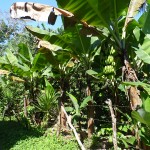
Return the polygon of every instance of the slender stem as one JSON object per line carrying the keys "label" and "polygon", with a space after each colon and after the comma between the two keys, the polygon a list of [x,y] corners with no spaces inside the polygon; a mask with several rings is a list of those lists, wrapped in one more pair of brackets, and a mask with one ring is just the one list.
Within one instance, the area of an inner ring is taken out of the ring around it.
{"label": "slender stem", "polygon": [[117,142],[117,133],[116,129],[117,131],[116,126],[116,119],[112,105],[112,102],[109,98],[106,102],[108,105],[110,110],[112,121],[113,134],[113,138],[114,150],[117,150],[118,149]]}
{"label": "slender stem", "polygon": [[114,38],[117,43],[122,50],[122,45],[121,40],[119,40],[117,36],[116,36],[114,32],[111,28],[112,27],[108,27],[108,29]]}
{"label": "slender stem", "polygon": [[117,0],[114,0],[114,6],[115,12],[114,10],[115,16],[115,22],[114,26],[115,24],[115,29],[117,36],[121,42],[121,40],[119,33],[118,24],[117,12],[116,14],[117,11],[116,4],[117,6],[116,1]]}
{"label": "slender stem", "polygon": [[68,115],[64,107],[65,106],[61,106],[61,108],[65,115],[66,115],[67,121],[74,134],[81,149],[82,150],[86,150],[84,146],[80,140],[80,139],[76,130],[73,125],[72,126],[71,120]]}

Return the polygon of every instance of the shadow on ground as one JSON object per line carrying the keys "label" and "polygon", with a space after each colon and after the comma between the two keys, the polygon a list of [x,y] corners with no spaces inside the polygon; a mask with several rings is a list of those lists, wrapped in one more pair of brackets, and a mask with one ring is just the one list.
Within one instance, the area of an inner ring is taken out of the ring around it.
{"label": "shadow on ground", "polygon": [[37,130],[32,128],[28,129],[26,128],[16,121],[0,121],[0,150],[9,150],[15,145],[17,141],[24,140],[30,137],[38,137],[42,135],[42,133],[38,131]]}

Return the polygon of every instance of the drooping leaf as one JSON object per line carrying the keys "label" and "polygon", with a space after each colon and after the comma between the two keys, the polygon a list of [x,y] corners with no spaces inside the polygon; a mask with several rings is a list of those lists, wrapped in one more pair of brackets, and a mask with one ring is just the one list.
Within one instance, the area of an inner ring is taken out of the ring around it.
{"label": "drooping leaf", "polygon": [[27,46],[26,44],[22,43],[21,42],[18,46],[19,48],[18,53],[19,51],[20,57],[21,55],[24,60],[29,62],[32,63],[33,59],[33,58],[32,54],[30,50]]}
{"label": "drooping leaf", "polygon": [[54,33],[45,31],[46,30],[41,30],[41,29],[29,26],[26,27],[29,32],[35,36],[41,39],[44,39],[44,41],[48,41],[51,45],[52,44],[62,47],[63,49],[67,49],[69,48],[71,32],[64,33],[63,35],[58,35]]}
{"label": "drooping leaf", "polygon": [[85,108],[88,104],[88,102],[92,100],[92,98],[93,97],[89,96],[85,98],[82,102],[80,106],[80,110],[81,109]]}
{"label": "drooping leaf", "polygon": [[121,0],[100,0],[102,1],[96,0],[80,0],[76,1],[72,0],[68,1],[57,0],[58,6],[73,13],[78,19],[79,20],[86,22],[90,25],[97,26],[108,26],[112,20],[114,20],[118,19],[120,15],[123,11],[128,5],[129,4],[129,0],[119,1]]}
{"label": "drooping leaf", "polygon": [[145,111],[150,113],[150,97],[148,96],[146,100],[145,100],[143,104],[144,106]]}
{"label": "drooping leaf", "polygon": [[131,86],[129,85],[134,86],[139,86],[143,87],[146,92],[150,95],[150,85],[142,82],[123,82],[122,84],[127,85]]}
{"label": "drooping leaf", "polygon": [[13,4],[10,9],[10,13],[12,18],[27,19],[29,19],[39,21],[45,21],[52,25],[55,24],[56,18],[59,15],[64,15],[66,17],[72,17],[73,15],[73,14],[67,11],[62,9],[56,8],[52,6],[36,3],[30,2],[29,2],[17,2]]}
{"label": "drooping leaf", "polygon": [[18,60],[14,54],[8,49],[6,49],[6,57],[10,64],[15,65],[19,64],[18,63]]}
{"label": "drooping leaf", "polygon": [[38,47],[43,47],[52,51],[56,51],[62,48],[58,46],[50,43],[50,42],[43,40],[41,40],[40,42],[39,40]]}
{"label": "drooping leaf", "polygon": [[148,124],[146,122],[140,115],[137,111],[132,111],[131,116],[138,121],[139,121],[144,124]]}
{"label": "drooping leaf", "polygon": [[147,35],[144,39],[143,44],[139,46],[138,50],[137,48],[133,48],[136,50],[135,52],[139,58],[145,62],[146,63],[150,64],[150,37]]}
{"label": "drooping leaf", "polygon": [[87,70],[86,73],[90,75],[97,75],[98,73],[96,71],[92,70]]}
{"label": "drooping leaf", "polygon": [[79,105],[77,100],[72,94],[68,93],[67,93],[71,100],[76,111],[77,116],[79,113],[80,115],[80,110]]}
{"label": "drooping leaf", "polygon": [[32,34],[40,39],[43,39],[46,35],[50,35],[53,34],[45,30],[35,27],[30,26],[26,26],[26,29]]}

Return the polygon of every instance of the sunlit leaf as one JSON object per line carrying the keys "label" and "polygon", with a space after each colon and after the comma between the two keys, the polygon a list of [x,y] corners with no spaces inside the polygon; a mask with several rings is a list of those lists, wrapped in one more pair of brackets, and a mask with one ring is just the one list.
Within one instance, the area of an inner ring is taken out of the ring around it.
{"label": "sunlit leaf", "polygon": [[144,108],[146,112],[150,112],[150,97],[147,97],[146,101],[145,99],[143,106],[144,104]]}
{"label": "sunlit leaf", "polygon": [[85,98],[82,102],[80,106],[80,110],[81,109],[85,108],[88,104],[88,102],[92,100],[92,98],[93,97],[89,96]]}
{"label": "sunlit leaf", "polygon": [[79,105],[77,100],[72,94],[68,93],[67,93],[71,100],[73,104],[76,111],[76,114],[80,114]]}
{"label": "sunlit leaf", "polygon": [[124,82],[121,84],[126,85],[127,85],[131,86],[129,85],[134,86],[139,86],[143,87],[146,92],[150,95],[150,85],[142,82]]}

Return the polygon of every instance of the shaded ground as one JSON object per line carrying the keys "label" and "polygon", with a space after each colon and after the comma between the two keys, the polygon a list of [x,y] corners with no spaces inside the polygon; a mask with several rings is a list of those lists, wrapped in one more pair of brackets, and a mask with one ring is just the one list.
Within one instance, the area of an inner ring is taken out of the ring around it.
{"label": "shaded ground", "polygon": [[66,138],[62,136],[57,137],[53,132],[53,134],[49,132],[48,131],[47,136],[44,136],[42,132],[36,128],[31,128],[27,129],[27,128],[23,126],[23,124],[13,120],[14,121],[2,121],[0,118],[0,150],[79,150],[78,144],[75,142],[77,141],[71,138]]}
{"label": "shaded ground", "polygon": [[28,129],[24,127],[19,123],[15,121],[0,121],[0,150],[10,150],[16,143],[17,142],[21,140],[25,140],[27,138],[32,137],[30,138],[34,137],[38,137],[42,135],[42,133],[34,129]]}

